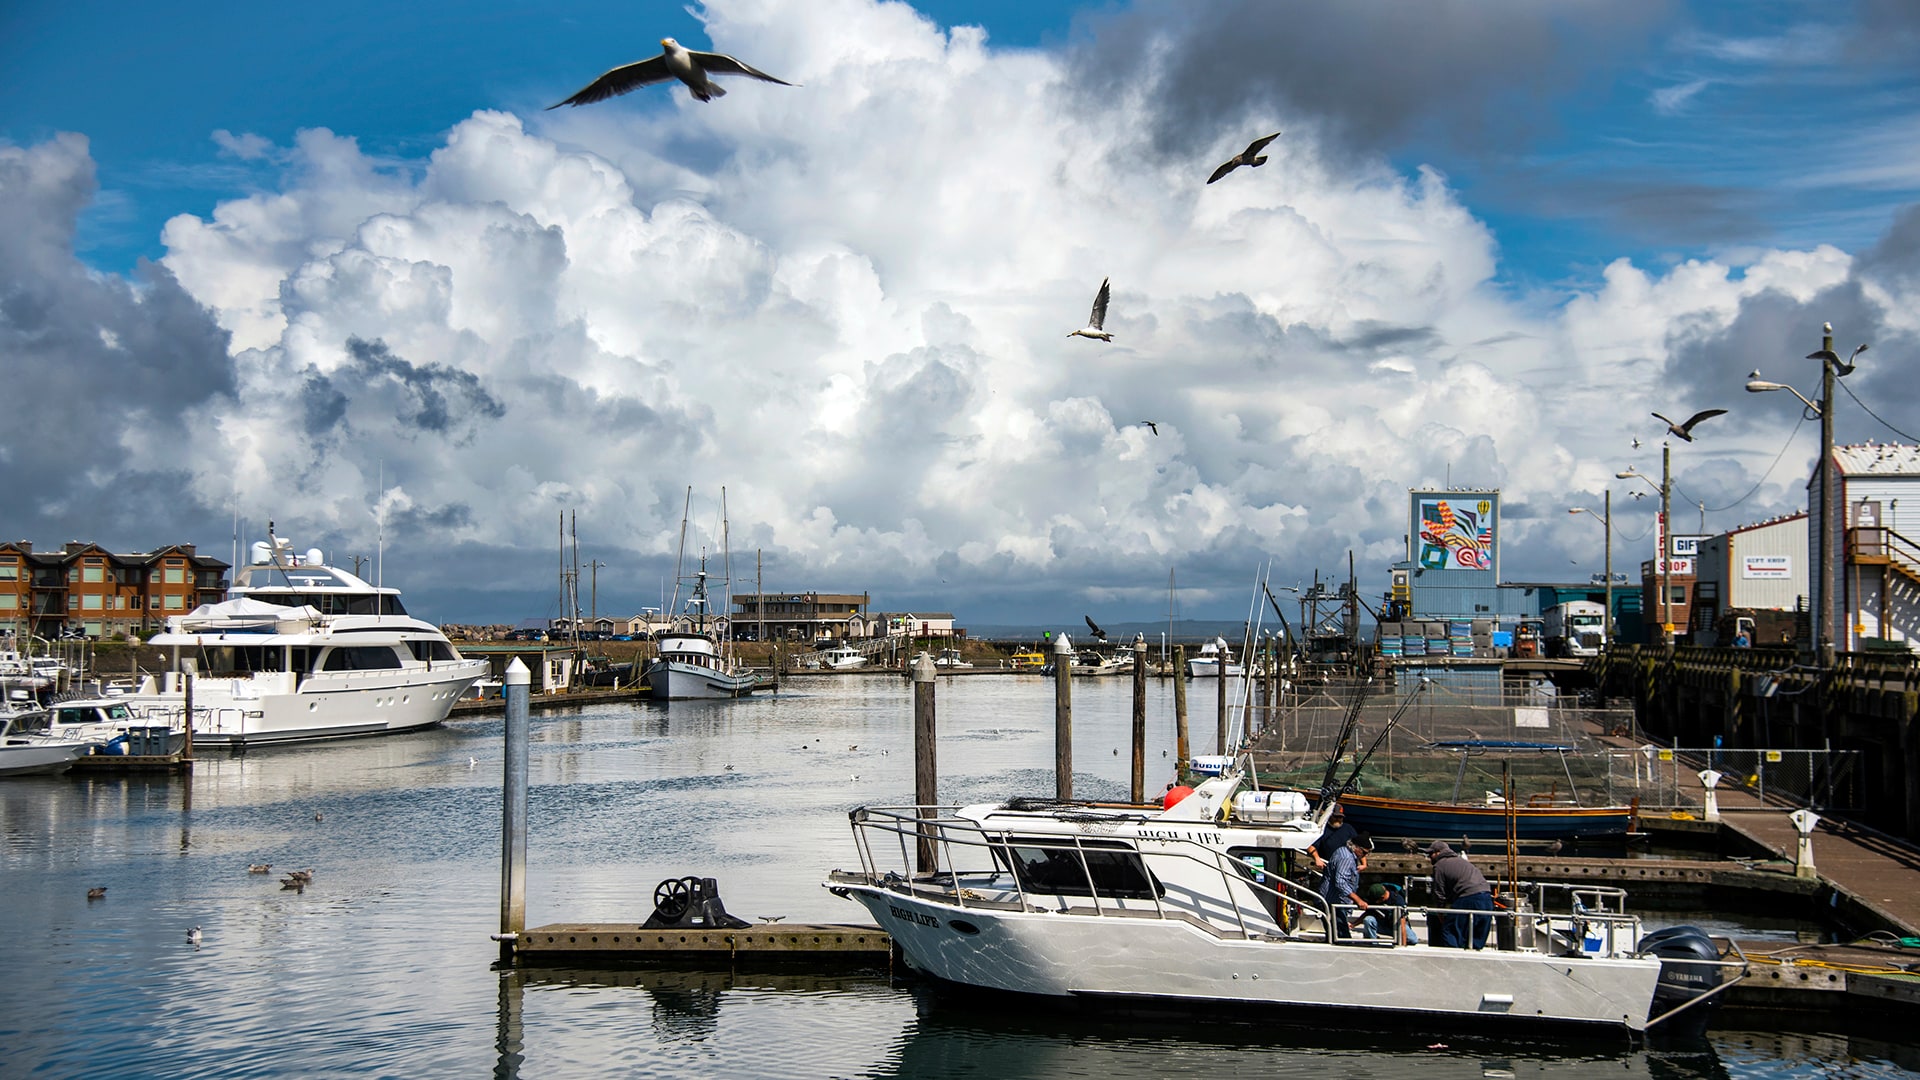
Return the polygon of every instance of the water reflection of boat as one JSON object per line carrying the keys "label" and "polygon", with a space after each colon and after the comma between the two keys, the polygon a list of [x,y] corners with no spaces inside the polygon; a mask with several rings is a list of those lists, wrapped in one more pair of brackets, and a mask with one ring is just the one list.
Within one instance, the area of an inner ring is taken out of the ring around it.
{"label": "water reflection of boat", "polygon": [[861,807],[850,815],[862,869],[829,874],[828,888],[863,905],[915,970],[954,984],[1042,998],[1170,1008],[1231,1005],[1274,1008],[1284,1014],[1338,1008],[1345,1023],[1424,1021],[1645,1030],[1727,986],[1714,945],[1690,926],[1643,934],[1640,919],[1625,910],[1625,892],[1611,887],[1531,882],[1487,920],[1498,929],[1497,947],[1470,949],[1434,945],[1438,920],[1465,917],[1437,905],[1402,909],[1420,931],[1417,942],[1365,938],[1351,928],[1359,911],[1329,903],[1288,877],[1324,826],[1331,803],[1315,815],[1297,792],[1247,791],[1242,773],[1232,769],[1165,808],[1026,798],[959,808]]}

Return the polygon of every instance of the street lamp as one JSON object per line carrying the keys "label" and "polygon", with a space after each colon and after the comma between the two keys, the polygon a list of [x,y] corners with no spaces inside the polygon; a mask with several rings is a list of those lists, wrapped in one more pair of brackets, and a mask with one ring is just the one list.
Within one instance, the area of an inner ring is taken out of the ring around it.
{"label": "street lamp", "polygon": [[1832,398],[1835,379],[1852,373],[1858,356],[1869,346],[1860,344],[1844,362],[1833,351],[1832,325],[1825,322],[1821,349],[1805,358],[1821,360],[1822,378],[1820,401],[1815,403],[1789,385],[1760,379],[1758,369],[1753,372],[1745,387],[1751,393],[1787,390],[1822,421],[1819,468],[1819,528],[1814,534],[1814,557],[1819,566],[1818,588],[1813,623],[1813,646],[1816,653],[1824,646],[1832,647],[1834,640],[1832,623],[1833,561],[1828,551],[1833,519],[1831,513],[1833,430]]}
{"label": "street lamp", "polygon": [[1614,640],[1612,631],[1613,601],[1613,575],[1611,567],[1611,523],[1610,519],[1611,493],[1609,488],[1604,494],[1603,511],[1598,514],[1584,507],[1570,508],[1569,514],[1587,513],[1601,518],[1605,531],[1605,577],[1606,599],[1603,633],[1607,648],[1613,648]]}
{"label": "street lamp", "polygon": [[[1670,642],[1672,629],[1669,606],[1670,596],[1671,559],[1670,552],[1671,542],[1667,523],[1670,503],[1670,443],[1663,443],[1663,473],[1661,482],[1656,488],[1661,498],[1658,556],[1660,576],[1660,613],[1663,645]],[[1638,479],[1653,485],[1652,479],[1630,468],[1615,474],[1618,479]]]}

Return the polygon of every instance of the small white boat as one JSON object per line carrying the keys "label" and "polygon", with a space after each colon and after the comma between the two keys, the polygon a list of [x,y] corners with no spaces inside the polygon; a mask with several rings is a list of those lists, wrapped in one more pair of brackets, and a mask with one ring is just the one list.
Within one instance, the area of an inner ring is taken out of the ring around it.
{"label": "small white boat", "polygon": [[868,666],[868,658],[852,647],[845,644],[821,651],[818,655],[823,668],[829,670],[850,670]]}
{"label": "small white boat", "polygon": [[1362,936],[1357,907],[1333,906],[1292,879],[1324,825],[1298,792],[1249,791],[1236,768],[1206,781],[1167,808],[1025,798],[963,807],[861,807],[850,814],[860,869],[832,872],[824,883],[834,894],[862,903],[912,969],[948,983],[1092,1007],[1215,1010],[1222,1006],[1263,1006],[1304,1023],[1469,1023],[1643,1030],[1704,1002],[1738,980],[1721,978],[1745,959],[1723,960],[1716,944],[1690,926],[1644,934],[1619,888],[1522,883],[1505,910],[1485,916],[1497,932],[1482,950],[1437,946],[1427,924],[1467,914],[1433,906],[1388,908],[1391,927],[1404,918],[1413,935]]}
{"label": "small white boat", "polygon": [[80,698],[59,701],[48,708],[47,732],[57,738],[91,745],[94,753],[113,755],[167,755],[181,752],[186,742],[185,727],[177,711],[150,717],[135,709],[124,696]]}
{"label": "small white boat", "polygon": [[1131,653],[1119,653],[1105,654],[1083,649],[1075,654],[1071,673],[1077,676],[1098,676],[1124,674],[1130,674],[1134,668]]}
{"label": "small white boat", "polygon": [[1235,660],[1222,639],[1203,643],[1197,655],[1187,659],[1187,674],[1189,678],[1216,678],[1220,676],[1223,658],[1225,662],[1226,675],[1232,677],[1244,675],[1243,666]]}
{"label": "small white boat", "polygon": [[35,717],[44,718],[45,713],[23,714],[0,717],[0,776],[47,775],[66,772],[77,759],[88,754],[91,749],[90,744],[47,734],[44,727],[34,727]]}
{"label": "small white boat", "polygon": [[936,668],[953,669],[973,668],[973,664],[965,660],[958,649],[942,649],[936,656],[934,660]]}

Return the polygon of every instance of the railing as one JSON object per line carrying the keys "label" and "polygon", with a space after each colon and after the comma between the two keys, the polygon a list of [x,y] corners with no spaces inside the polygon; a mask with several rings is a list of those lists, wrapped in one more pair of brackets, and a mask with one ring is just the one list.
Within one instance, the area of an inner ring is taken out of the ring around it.
{"label": "railing", "polygon": [[1610,802],[1627,796],[1638,797],[1640,810],[1697,809],[1705,801],[1698,773],[1708,768],[1721,773],[1718,790],[1746,790],[1763,801],[1830,811],[1854,811],[1862,808],[1860,750],[1736,748],[1669,748],[1650,745],[1608,753],[1607,791]]}

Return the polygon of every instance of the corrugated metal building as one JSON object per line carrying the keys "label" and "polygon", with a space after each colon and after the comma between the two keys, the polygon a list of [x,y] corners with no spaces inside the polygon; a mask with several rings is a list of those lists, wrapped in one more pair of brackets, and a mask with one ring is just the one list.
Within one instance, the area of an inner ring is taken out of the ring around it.
{"label": "corrugated metal building", "polygon": [[1807,598],[1810,567],[1808,513],[1802,512],[1733,529],[1702,541],[1696,555],[1695,602],[1689,615],[1695,643],[1712,644],[1722,613],[1729,611],[1794,611]]}
{"label": "corrugated metal building", "polygon": [[[1835,644],[1844,651],[1898,643],[1909,646],[1920,637],[1920,545],[1906,538],[1909,532],[1920,533],[1920,446],[1864,444],[1834,447],[1833,462],[1838,475],[1837,508],[1844,508],[1844,517],[1827,524],[1819,521],[1818,470],[1808,481],[1809,503],[1815,513],[1808,530],[1826,529],[1826,551],[1840,554],[1835,584]],[[1818,573],[1809,584],[1815,611],[1822,604]],[[1903,497],[1908,507],[1904,514],[1899,510]]]}

